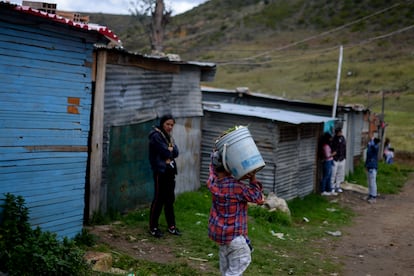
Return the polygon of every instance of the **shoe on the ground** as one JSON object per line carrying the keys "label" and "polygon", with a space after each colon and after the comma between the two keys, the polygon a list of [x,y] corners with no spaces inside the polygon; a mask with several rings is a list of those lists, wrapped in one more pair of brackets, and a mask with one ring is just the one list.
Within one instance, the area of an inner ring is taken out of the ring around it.
{"label": "shoe on the ground", "polygon": [[180,233],[179,229],[174,226],[169,228],[168,227],[168,232],[173,235],[181,236],[181,231]]}
{"label": "shoe on the ground", "polygon": [[336,191],[338,193],[342,193],[343,191],[341,188],[337,188]]}
{"label": "shoe on the ground", "polygon": [[327,192],[325,191],[320,194],[323,196],[330,196],[331,194],[331,192]]}
{"label": "shoe on the ground", "polygon": [[152,235],[152,236],[157,238],[161,238],[163,235],[162,231],[157,228],[154,228],[149,230],[150,235]]}
{"label": "shoe on the ground", "polygon": [[370,204],[377,202],[377,198],[375,196],[369,195],[367,198],[368,203],[372,203]]}
{"label": "shoe on the ground", "polygon": [[334,191],[332,191],[329,193],[333,196],[337,196],[339,194]]}

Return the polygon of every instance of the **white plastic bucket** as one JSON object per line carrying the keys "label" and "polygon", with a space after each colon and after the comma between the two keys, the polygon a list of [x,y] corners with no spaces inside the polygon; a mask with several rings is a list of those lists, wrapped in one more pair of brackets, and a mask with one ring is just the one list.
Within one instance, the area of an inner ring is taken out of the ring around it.
{"label": "white plastic bucket", "polygon": [[248,173],[256,172],[265,167],[265,163],[249,131],[247,127],[239,127],[239,128],[221,137],[215,144],[217,149],[221,153],[223,160],[223,164],[226,170],[232,174],[236,179],[240,179]]}

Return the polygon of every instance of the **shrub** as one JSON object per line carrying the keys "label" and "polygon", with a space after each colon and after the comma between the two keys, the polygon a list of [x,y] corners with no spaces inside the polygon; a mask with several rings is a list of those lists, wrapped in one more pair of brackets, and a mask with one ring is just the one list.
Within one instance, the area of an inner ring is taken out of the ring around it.
{"label": "shrub", "polygon": [[29,211],[25,204],[23,197],[13,195],[7,192],[2,206],[2,220],[0,226],[0,270],[6,272],[10,275],[87,275],[89,270],[88,265],[83,257],[83,251],[76,247],[75,242],[66,238],[59,240],[56,234],[48,231],[44,232],[38,227],[33,230],[28,222],[29,218]]}

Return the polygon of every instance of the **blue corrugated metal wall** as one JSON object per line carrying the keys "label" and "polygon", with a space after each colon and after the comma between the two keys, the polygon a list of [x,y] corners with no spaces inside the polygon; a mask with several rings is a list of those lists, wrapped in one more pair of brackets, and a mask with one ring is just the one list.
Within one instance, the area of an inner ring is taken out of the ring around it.
{"label": "blue corrugated metal wall", "polygon": [[49,30],[44,25],[28,24],[15,24],[0,20],[0,167],[0,204],[6,192],[24,197],[30,212],[30,223],[34,226],[39,226],[44,230],[55,232],[60,236],[73,237],[81,231],[83,225],[85,184],[88,153],[87,149],[90,124],[91,96],[91,71],[93,44],[75,35],[64,28],[54,27]]}

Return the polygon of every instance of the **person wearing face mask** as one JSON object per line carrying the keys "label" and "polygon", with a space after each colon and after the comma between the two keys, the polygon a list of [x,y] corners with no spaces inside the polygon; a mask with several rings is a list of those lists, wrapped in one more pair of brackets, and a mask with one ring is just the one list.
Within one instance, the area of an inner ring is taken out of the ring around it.
{"label": "person wearing face mask", "polygon": [[174,209],[175,195],[175,177],[177,173],[177,165],[175,159],[180,154],[172,136],[172,131],[175,123],[175,119],[170,113],[161,117],[159,125],[154,127],[149,134],[149,159],[152,171],[153,171],[154,189],[154,196],[151,205],[149,219],[149,232],[153,237],[160,238],[163,236],[163,232],[159,229],[159,218],[163,209],[168,228],[167,227],[167,232],[173,235],[182,235],[176,225]]}

